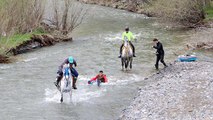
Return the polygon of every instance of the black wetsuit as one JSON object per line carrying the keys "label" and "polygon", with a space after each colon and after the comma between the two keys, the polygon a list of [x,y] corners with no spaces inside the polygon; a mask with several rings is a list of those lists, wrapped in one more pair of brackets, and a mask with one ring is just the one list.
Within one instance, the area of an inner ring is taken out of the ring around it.
{"label": "black wetsuit", "polygon": [[157,70],[158,68],[158,64],[160,60],[162,64],[163,63],[164,66],[167,66],[164,61],[164,51],[162,43],[158,42],[157,45],[158,46],[153,46],[153,48],[157,49],[156,54],[157,58],[156,59],[156,63],[155,66]]}

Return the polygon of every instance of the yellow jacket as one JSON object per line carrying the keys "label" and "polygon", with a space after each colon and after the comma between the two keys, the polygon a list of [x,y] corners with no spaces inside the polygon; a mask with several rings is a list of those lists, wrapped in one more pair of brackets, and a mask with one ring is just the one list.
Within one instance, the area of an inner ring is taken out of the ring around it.
{"label": "yellow jacket", "polygon": [[135,38],[132,33],[133,32],[128,31],[128,34],[127,32],[123,32],[122,37],[123,42],[125,39],[126,38],[129,40],[127,41],[131,41],[135,39]]}

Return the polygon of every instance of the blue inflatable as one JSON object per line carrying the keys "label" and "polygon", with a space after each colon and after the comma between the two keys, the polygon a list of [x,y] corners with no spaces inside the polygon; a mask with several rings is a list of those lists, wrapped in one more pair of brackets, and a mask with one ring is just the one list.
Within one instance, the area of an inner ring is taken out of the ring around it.
{"label": "blue inflatable", "polygon": [[192,62],[197,60],[197,57],[194,55],[180,55],[182,56],[178,56],[178,61],[183,62]]}

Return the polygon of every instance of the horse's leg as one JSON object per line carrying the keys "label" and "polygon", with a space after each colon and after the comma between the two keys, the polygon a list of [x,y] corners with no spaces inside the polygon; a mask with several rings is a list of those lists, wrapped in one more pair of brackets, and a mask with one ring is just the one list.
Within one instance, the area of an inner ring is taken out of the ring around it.
{"label": "horse's leg", "polygon": [[62,82],[61,80],[60,93],[61,91],[61,97],[60,101],[62,104],[63,100],[63,96],[64,84],[64,77]]}
{"label": "horse's leg", "polygon": [[130,69],[132,69],[132,64],[133,58],[131,58],[130,61]]}
{"label": "horse's leg", "polygon": [[72,86],[74,78],[72,75],[69,80],[69,84],[70,90],[69,94],[70,96],[70,102],[72,102]]}
{"label": "horse's leg", "polygon": [[125,65],[126,71],[128,69],[129,61],[130,60],[126,60],[126,67]]}
{"label": "horse's leg", "polygon": [[61,92],[61,97],[60,101],[62,104],[63,100],[63,92]]}
{"label": "horse's leg", "polygon": [[122,57],[121,59],[122,67],[122,71],[124,68],[124,61]]}

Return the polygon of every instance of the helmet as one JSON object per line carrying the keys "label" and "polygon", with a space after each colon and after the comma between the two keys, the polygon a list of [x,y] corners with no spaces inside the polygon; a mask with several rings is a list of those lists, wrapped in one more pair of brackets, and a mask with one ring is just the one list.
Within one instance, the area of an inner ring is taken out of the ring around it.
{"label": "helmet", "polygon": [[125,31],[129,31],[129,27],[127,25],[125,28]]}
{"label": "helmet", "polygon": [[71,55],[68,59],[69,63],[73,63],[74,61],[74,60],[72,56]]}

